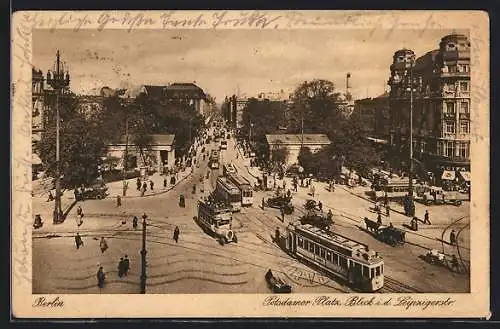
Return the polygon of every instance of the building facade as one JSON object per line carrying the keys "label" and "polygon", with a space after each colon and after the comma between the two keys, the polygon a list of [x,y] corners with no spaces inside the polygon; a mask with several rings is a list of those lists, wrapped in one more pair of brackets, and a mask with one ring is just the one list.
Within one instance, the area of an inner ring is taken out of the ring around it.
{"label": "building facade", "polygon": [[350,119],[359,122],[362,130],[367,136],[380,138],[388,140],[390,127],[389,98],[387,92],[377,97],[361,99],[355,101],[353,114],[352,112]]}
{"label": "building facade", "polygon": [[[408,154],[409,145],[410,107],[413,102],[413,151],[415,159],[438,179],[468,180],[470,167],[470,42],[467,36],[459,34],[452,34],[442,38],[438,49],[431,51],[416,59],[413,51],[408,49],[397,50],[393,57],[393,62],[390,68],[391,74],[388,83],[390,87],[389,102],[391,122],[390,137],[390,144],[395,150]],[[413,95],[410,94],[410,85],[413,89]]]}
{"label": "building facade", "polygon": [[310,149],[312,153],[315,153],[331,143],[327,135],[323,134],[268,134],[266,138],[268,145],[270,157],[272,157],[272,153],[283,148],[287,150],[286,155],[285,165],[290,166],[298,163],[298,156],[302,147],[306,147]]}
{"label": "building facade", "polygon": [[134,169],[138,170],[143,167],[146,167],[162,173],[165,169],[173,169],[175,165],[175,135],[171,134],[152,134],[151,137],[151,142],[147,145],[142,150],[134,144],[130,135],[128,139],[124,135],[118,142],[107,145],[107,158],[113,158],[117,160],[113,169],[123,170],[125,157],[125,152],[127,155],[127,169],[130,170]]}

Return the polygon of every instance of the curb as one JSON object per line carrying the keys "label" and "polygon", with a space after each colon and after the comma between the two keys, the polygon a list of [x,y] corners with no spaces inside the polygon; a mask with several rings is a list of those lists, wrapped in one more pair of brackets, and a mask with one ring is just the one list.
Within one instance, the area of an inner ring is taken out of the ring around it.
{"label": "curb", "polygon": [[[120,197],[123,199],[134,198],[142,198],[160,195],[165,193],[168,192],[174,188],[180,183],[193,174],[193,170],[191,170],[191,172],[177,181],[176,184],[175,184],[160,192],[157,192],[155,193],[142,196],[124,196],[120,195]],[[116,196],[109,196],[109,198],[116,198]]]}

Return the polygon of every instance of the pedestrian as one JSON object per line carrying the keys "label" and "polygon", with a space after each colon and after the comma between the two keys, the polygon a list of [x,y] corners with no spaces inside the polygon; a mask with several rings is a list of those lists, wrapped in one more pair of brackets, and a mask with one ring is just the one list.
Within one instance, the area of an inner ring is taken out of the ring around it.
{"label": "pedestrian", "polygon": [[125,211],[123,211],[121,220],[121,224],[124,225],[126,224],[127,218],[126,220],[126,215]]}
{"label": "pedestrian", "polygon": [[460,268],[459,265],[459,263],[457,258],[454,254],[453,256],[452,254],[451,267],[453,271],[457,271],[458,272]]}
{"label": "pedestrian", "polygon": [[133,226],[134,230],[137,229],[138,224],[138,220],[137,216],[134,216],[133,221]]}
{"label": "pedestrian", "polygon": [[136,181],[137,190],[140,191],[141,187],[142,183],[141,185],[141,181],[139,177],[138,177]]}
{"label": "pedestrian", "polygon": [[97,276],[97,284],[99,288],[103,288],[105,281],[105,274],[102,266],[100,266],[96,276]]}
{"label": "pedestrian", "polygon": [[150,188],[152,192],[154,188],[154,183],[151,179],[150,182]]}
{"label": "pedestrian", "polygon": [[298,185],[296,181],[295,181],[293,185],[294,185],[294,191],[297,192],[298,192]]}
{"label": "pedestrian", "polygon": [[450,243],[451,245],[455,245],[456,243],[456,235],[455,230],[452,229],[451,233],[450,231]]}
{"label": "pedestrian", "polygon": [[284,206],[280,207],[280,211],[282,220],[284,222],[285,213],[284,211],[284,207],[282,207]]}
{"label": "pedestrian", "polygon": [[166,176],[163,180],[163,186],[165,190],[167,187],[167,179]]}
{"label": "pedestrian", "polygon": [[327,214],[327,217],[328,221],[332,221],[333,219],[333,214],[331,209],[330,208]]}
{"label": "pedestrian", "polygon": [[287,181],[283,180],[283,190],[287,189],[286,188],[286,182]]}
{"label": "pedestrian", "polygon": [[386,216],[389,217],[390,215],[390,205],[388,204],[386,204]]}
{"label": "pedestrian", "polygon": [[144,182],[143,185],[143,191],[146,192],[147,190],[147,182]]}
{"label": "pedestrian", "polygon": [[125,258],[121,257],[117,268],[118,270],[118,275],[121,279],[123,277],[124,273],[124,265],[125,267],[124,259]]}
{"label": "pedestrian", "polygon": [[311,185],[311,194],[314,199],[315,196],[315,189],[314,185]]}
{"label": "pedestrian", "polygon": [[265,199],[266,198],[262,197],[262,208],[264,211],[265,207]]}
{"label": "pedestrian", "polygon": [[318,207],[320,211],[322,211],[323,205],[321,201],[318,202]]}
{"label": "pedestrian", "polygon": [[424,220],[424,224],[428,224],[431,225],[431,223],[429,219],[429,215],[428,210],[425,211]]}
{"label": "pedestrian", "polygon": [[123,265],[124,269],[124,274],[127,275],[130,268],[130,261],[127,254],[126,256],[125,254],[124,262],[123,260],[124,267]]}
{"label": "pedestrian", "polygon": [[177,225],[174,230],[173,238],[176,243],[178,243],[178,242],[180,231]]}
{"label": "pedestrian", "polygon": [[120,207],[122,204],[120,195],[117,195],[116,199],[116,203],[117,207]]}
{"label": "pedestrian", "polygon": [[146,189],[144,186],[141,188],[141,197],[143,197],[145,195]]}
{"label": "pedestrian", "polygon": [[[54,200],[54,198],[51,191],[49,191],[48,196],[48,198],[46,202],[49,202]],[[76,196],[75,199],[77,199]]]}
{"label": "pedestrian", "polygon": [[377,220],[377,224],[381,225],[382,224],[382,220],[381,215],[382,214],[378,213]]}
{"label": "pedestrian", "polygon": [[100,245],[101,253],[103,253],[109,248],[107,242],[104,237],[101,237]]}
{"label": "pedestrian", "polygon": [[289,188],[287,191],[287,194],[286,194],[289,199],[291,196],[291,192]]}
{"label": "pedestrian", "polygon": [[275,231],[275,241],[278,245],[279,244],[280,236],[280,231],[278,226]]}
{"label": "pedestrian", "polygon": [[81,237],[77,231],[77,233],[75,237],[76,248],[79,249],[79,247],[84,245],[83,241]]}

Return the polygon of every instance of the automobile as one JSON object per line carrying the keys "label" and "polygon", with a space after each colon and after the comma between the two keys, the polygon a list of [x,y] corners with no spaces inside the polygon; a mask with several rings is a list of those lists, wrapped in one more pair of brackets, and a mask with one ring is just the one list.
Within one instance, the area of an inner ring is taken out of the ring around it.
{"label": "automobile", "polygon": [[108,192],[108,188],[103,182],[99,182],[93,184],[88,187],[85,187],[85,189],[83,193],[85,199],[102,199],[106,198],[109,194]]}

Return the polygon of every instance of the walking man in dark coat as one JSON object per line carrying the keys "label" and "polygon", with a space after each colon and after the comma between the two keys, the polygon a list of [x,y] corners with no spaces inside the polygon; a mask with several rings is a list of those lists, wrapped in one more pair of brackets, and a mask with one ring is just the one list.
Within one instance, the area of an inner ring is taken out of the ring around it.
{"label": "walking man in dark coat", "polygon": [[133,221],[133,228],[136,229],[137,229],[138,224],[138,220],[137,216],[134,216]]}
{"label": "walking man in dark coat", "polygon": [[318,202],[318,207],[320,211],[322,211],[323,205],[321,201]]}
{"label": "walking man in dark coat", "polygon": [[429,219],[429,215],[428,210],[425,211],[424,220],[424,224],[428,224],[431,225],[431,223]]}
{"label": "walking man in dark coat", "polygon": [[125,255],[124,261],[123,262],[124,274],[127,275],[130,268],[130,261],[128,257],[128,255]]}
{"label": "walking man in dark coat", "polygon": [[100,266],[96,276],[97,276],[97,284],[99,288],[103,288],[105,280],[105,274],[102,266]]}
{"label": "walking man in dark coat", "polygon": [[154,183],[151,179],[150,184],[150,188],[152,192],[154,188]]}
{"label": "walking man in dark coat", "polygon": [[176,243],[178,243],[178,242],[180,231],[177,225],[174,230],[174,233],[173,238]]}
{"label": "walking man in dark coat", "polygon": [[77,233],[75,237],[76,248],[79,249],[80,246],[83,246],[83,242],[81,237],[77,231]]}
{"label": "walking man in dark coat", "polygon": [[381,225],[382,224],[382,220],[380,212],[379,211],[377,218],[377,224]]}
{"label": "walking man in dark coat", "polygon": [[450,234],[450,243],[451,245],[455,245],[456,243],[456,235],[455,230],[452,230]]}
{"label": "walking man in dark coat", "polygon": [[141,187],[142,183],[141,185],[141,181],[140,178],[137,178],[136,182],[137,190],[140,191]]}
{"label": "walking man in dark coat", "polygon": [[263,196],[262,201],[262,208],[264,211],[265,205],[265,200]]}
{"label": "walking man in dark coat", "polygon": [[118,268],[118,275],[121,279],[123,277],[125,270],[125,265],[123,257],[121,257],[117,268]]}

